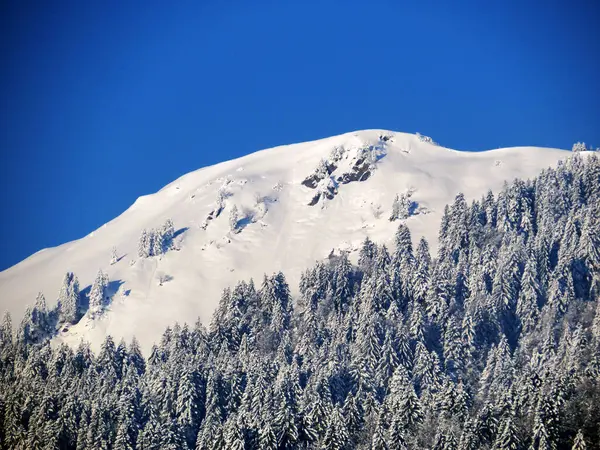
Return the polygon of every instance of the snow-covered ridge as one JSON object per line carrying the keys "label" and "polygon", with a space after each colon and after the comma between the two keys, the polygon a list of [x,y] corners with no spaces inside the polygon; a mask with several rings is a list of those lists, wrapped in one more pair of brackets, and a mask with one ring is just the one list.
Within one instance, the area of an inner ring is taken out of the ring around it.
{"label": "snow-covered ridge", "polygon": [[[35,254],[0,274],[0,311],[9,310],[15,321],[19,320],[28,304],[34,304],[38,291],[43,291],[50,306],[55,304],[65,272],[74,271],[83,289],[91,285],[99,269],[108,274],[115,291],[107,311],[93,320],[87,317],[60,337],[70,343],[85,338],[97,344],[108,332],[117,338],[136,335],[146,349],[157,338],[165,327],[175,322],[194,322],[198,316],[208,321],[224,287],[251,277],[260,280],[263,274],[283,270],[294,289],[301,272],[318,259],[325,258],[333,249],[354,252],[366,236],[380,242],[390,239],[399,222],[389,221],[395,196],[409,193],[421,213],[406,219],[415,239],[425,235],[435,252],[438,223],[444,206],[460,191],[469,199],[480,198],[488,189],[499,190],[505,180],[534,177],[540,170],[570,156],[570,152],[532,147],[507,148],[473,153],[453,150],[435,145],[416,135],[379,130],[365,130],[310,142],[268,149],[186,174],[155,193],[138,198],[127,211],[83,238]],[[138,258],[138,240],[143,229],[159,228],[169,217],[174,223],[176,248],[158,257]],[[111,248],[117,247],[119,261],[111,265]],[[230,216],[234,207],[238,211],[233,231]],[[159,285],[159,279],[168,280]]]}

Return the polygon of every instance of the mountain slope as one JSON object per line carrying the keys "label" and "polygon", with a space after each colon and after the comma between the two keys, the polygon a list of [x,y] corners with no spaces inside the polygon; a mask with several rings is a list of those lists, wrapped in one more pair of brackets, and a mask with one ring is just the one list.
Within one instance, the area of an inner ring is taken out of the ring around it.
{"label": "mountain slope", "polygon": [[[414,135],[378,130],[366,130],[311,142],[269,149],[187,174],[152,195],[141,197],[123,214],[82,239],[39,252],[0,274],[0,310],[9,310],[17,322],[28,305],[34,302],[38,291],[43,291],[50,305],[55,305],[65,271],[74,271],[82,288],[90,285],[99,268],[108,273],[114,295],[106,313],[93,320],[86,317],[59,337],[69,342],[78,342],[82,337],[98,344],[107,333],[128,339],[135,334],[146,349],[168,325],[178,322],[208,321],[223,289],[236,281],[252,277],[259,283],[264,273],[283,270],[292,288],[296,287],[301,272],[316,260],[327,257],[332,249],[350,251],[353,256],[366,236],[381,243],[389,238],[399,223],[388,221],[395,195],[412,192],[411,200],[418,204],[417,214],[407,219],[415,240],[424,235],[435,252],[438,223],[444,207],[461,190],[468,200],[481,197],[488,189],[499,190],[506,179],[533,177],[543,168],[553,165],[570,154],[562,150],[527,147],[501,149],[475,153],[455,151],[430,144]],[[170,217],[176,229],[175,246],[179,249],[169,251],[161,257],[139,258],[137,253],[138,241],[142,228],[159,228]],[[231,231],[229,217],[234,205],[240,210],[235,232]],[[120,261],[110,266],[110,253],[114,245]],[[169,280],[160,286],[158,280],[160,275]]]}

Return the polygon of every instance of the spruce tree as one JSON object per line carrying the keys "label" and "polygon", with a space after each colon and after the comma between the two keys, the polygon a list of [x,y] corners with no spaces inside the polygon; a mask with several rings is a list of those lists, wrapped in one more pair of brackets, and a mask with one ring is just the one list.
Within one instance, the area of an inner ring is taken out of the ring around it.
{"label": "spruce tree", "polygon": [[111,250],[111,254],[110,265],[113,265],[117,263],[118,261],[119,260],[116,246],[113,246]]}
{"label": "spruce tree", "polygon": [[498,435],[493,448],[495,450],[515,450],[519,449],[520,441],[517,432],[518,431],[511,417],[508,417],[504,422],[500,428],[500,432]]}
{"label": "spruce tree", "polygon": [[229,222],[230,230],[233,232],[237,232],[238,230],[239,215],[237,206],[233,204],[231,211],[230,210]]}
{"label": "spruce tree", "polygon": [[572,450],[586,450],[587,447],[584,438],[581,428],[577,433],[573,442]]}
{"label": "spruce tree", "polygon": [[71,272],[67,272],[63,280],[63,284],[60,291],[58,300],[59,318],[59,322],[67,324],[74,324],[79,320],[80,314],[79,307],[80,309],[80,300],[79,283],[77,277]]}
{"label": "spruce tree", "polygon": [[383,415],[379,415],[374,425],[374,429],[372,437],[371,446],[371,450],[388,450],[388,446],[386,432],[384,425],[384,420],[382,416]]}
{"label": "spruce tree", "polygon": [[108,287],[108,281],[109,283],[108,275],[99,270],[90,291],[89,298],[89,308],[92,313],[97,313],[101,311],[105,305],[106,299],[106,291]]}
{"label": "spruce tree", "polygon": [[401,208],[399,196],[400,195],[396,194],[392,203],[392,210],[391,214],[389,218],[390,221],[394,221],[399,219],[401,214]]}
{"label": "spruce tree", "polygon": [[141,258],[146,258],[151,256],[151,237],[147,230],[143,229],[140,236],[138,243],[138,256]]}
{"label": "spruce tree", "polygon": [[321,447],[322,449],[335,450],[340,450],[346,448],[349,440],[349,437],[343,417],[338,408],[333,408],[327,424],[326,430]]}

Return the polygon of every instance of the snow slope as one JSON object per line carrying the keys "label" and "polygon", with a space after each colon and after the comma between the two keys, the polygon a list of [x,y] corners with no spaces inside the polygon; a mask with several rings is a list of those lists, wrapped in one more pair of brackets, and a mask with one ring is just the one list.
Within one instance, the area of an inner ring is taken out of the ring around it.
{"label": "snow slope", "polygon": [[[490,188],[497,193],[506,179],[534,177],[539,171],[569,156],[570,152],[554,149],[527,147],[508,148],[475,153],[457,151],[425,143],[415,135],[378,130],[366,130],[306,143],[277,147],[188,173],[154,194],[138,198],[127,211],[82,239],[39,252],[0,274],[0,311],[9,310],[18,324],[27,305],[34,303],[38,291],[43,291],[50,306],[55,304],[65,271],[75,271],[83,290],[90,285],[99,269],[107,272],[111,280],[112,302],[103,315],[93,320],[86,316],[58,338],[76,344],[83,337],[97,347],[107,333],[128,340],[135,334],[145,349],[160,337],[165,327],[177,321],[192,323],[199,317],[207,324],[223,288],[252,276],[259,285],[263,274],[282,270],[295,291],[301,272],[319,259],[326,258],[332,249],[350,251],[354,257],[365,235],[378,242],[390,241],[398,224],[388,220],[395,194],[413,191],[412,199],[419,203],[419,214],[406,220],[415,240],[424,235],[435,252],[439,220],[444,208],[460,190],[469,200],[481,197]],[[138,258],[137,247],[141,229],[159,227],[170,217],[177,231],[175,243],[178,248],[160,257]],[[234,204],[240,212],[239,233],[230,232],[229,213]],[[116,247],[121,260],[110,266],[111,249]],[[218,215],[218,192],[223,196],[224,210]],[[171,278],[160,287],[157,278],[162,274]]]}

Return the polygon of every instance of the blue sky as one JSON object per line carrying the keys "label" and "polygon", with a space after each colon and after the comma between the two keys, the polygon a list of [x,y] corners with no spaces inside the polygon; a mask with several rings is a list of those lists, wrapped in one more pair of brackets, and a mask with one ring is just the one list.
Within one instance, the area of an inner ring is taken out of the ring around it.
{"label": "blue sky", "polygon": [[579,139],[600,147],[600,66],[599,7],[592,1],[495,1],[483,2],[321,1],[251,2],[202,0],[193,2],[139,1],[6,1],[0,5],[0,210],[0,269],[7,268],[39,249],[79,238],[121,213],[140,195],[151,193],[186,172],[272,146],[309,140],[359,129],[380,128],[427,134],[447,147],[476,150],[519,144],[568,148]]}

